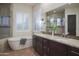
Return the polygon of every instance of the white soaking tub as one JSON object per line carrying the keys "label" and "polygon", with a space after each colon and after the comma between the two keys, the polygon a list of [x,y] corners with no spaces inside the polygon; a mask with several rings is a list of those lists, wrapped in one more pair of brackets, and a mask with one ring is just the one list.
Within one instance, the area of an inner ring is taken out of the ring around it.
{"label": "white soaking tub", "polygon": [[[13,50],[18,50],[30,47],[32,46],[32,38],[30,37],[12,37],[14,38],[9,38],[8,41],[9,45],[12,49]],[[22,45],[21,46],[20,41],[22,38],[26,38],[27,39],[24,45]]]}

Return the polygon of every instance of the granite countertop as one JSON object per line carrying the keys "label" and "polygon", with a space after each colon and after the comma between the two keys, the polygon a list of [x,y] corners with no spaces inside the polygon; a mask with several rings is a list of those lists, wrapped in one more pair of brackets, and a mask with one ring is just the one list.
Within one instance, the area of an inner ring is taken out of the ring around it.
{"label": "granite countertop", "polygon": [[68,38],[63,37],[59,36],[61,37],[57,36],[53,36],[48,34],[39,33],[35,33],[33,34],[41,37],[46,38],[50,40],[51,40],[61,43],[74,47],[79,48],[79,40]]}

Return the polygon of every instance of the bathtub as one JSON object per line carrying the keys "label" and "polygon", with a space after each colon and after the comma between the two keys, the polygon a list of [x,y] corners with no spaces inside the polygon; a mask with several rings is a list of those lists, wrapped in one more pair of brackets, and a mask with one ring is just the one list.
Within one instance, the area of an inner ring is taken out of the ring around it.
{"label": "bathtub", "polygon": [[[32,37],[15,37],[11,38],[8,38],[8,42],[10,47],[11,47],[12,50],[18,50],[30,47],[32,46]],[[22,38],[26,38],[27,40],[25,43],[25,45],[21,45],[20,42],[20,41]]]}

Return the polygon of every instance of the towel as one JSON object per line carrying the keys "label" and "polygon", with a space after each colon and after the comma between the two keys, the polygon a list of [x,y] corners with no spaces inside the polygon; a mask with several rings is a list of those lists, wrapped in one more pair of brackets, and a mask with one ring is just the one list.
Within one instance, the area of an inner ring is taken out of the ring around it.
{"label": "towel", "polygon": [[20,41],[21,46],[22,45],[25,45],[27,39],[26,38],[22,38]]}

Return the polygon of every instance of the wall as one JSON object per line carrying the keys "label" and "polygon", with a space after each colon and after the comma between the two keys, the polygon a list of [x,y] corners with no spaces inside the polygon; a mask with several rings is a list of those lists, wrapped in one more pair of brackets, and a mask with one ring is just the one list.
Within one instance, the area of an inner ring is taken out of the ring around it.
{"label": "wall", "polygon": [[40,4],[39,4],[33,7],[33,31],[36,32],[40,32],[41,31],[41,27],[39,23],[40,23],[40,21],[42,18],[42,10],[40,6]]}
{"label": "wall", "polygon": [[76,36],[79,36],[79,6],[77,5],[78,6],[74,6],[66,7],[65,10],[65,34],[68,34],[68,25],[67,20],[68,22],[67,18],[67,14],[68,15],[76,14]]}
{"label": "wall", "polygon": [[[28,36],[26,37],[31,36],[32,36],[32,6],[30,6],[26,4],[22,3],[24,4],[20,3],[21,4],[12,4],[12,9],[11,7],[12,12],[11,16],[12,14],[13,24],[12,23],[13,27],[12,30],[13,28],[13,34],[12,32],[13,36],[13,37],[22,36]],[[16,21],[16,13],[18,12],[22,12],[28,14],[29,22],[29,29],[26,31],[24,31],[20,32],[16,31],[16,23],[15,25]]]}
{"label": "wall", "polygon": [[[10,4],[5,4],[7,3],[3,4],[5,3],[1,4],[0,5],[0,16],[10,16]],[[0,27],[0,38],[10,37],[11,36],[10,32],[10,28]],[[0,25],[1,27],[1,23]],[[1,19],[1,18],[0,17],[0,19]]]}
{"label": "wall", "polygon": [[[0,27],[0,51],[8,50],[9,49],[9,46],[7,41],[7,38],[4,37],[6,37],[9,36],[10,38],[11,34],[8,33],[11,32],[9,28],[7,29],[7,28],[2,28],[2,27]],[[10,11],[10,4],[7,3],[0,3],[0,16],[10,16],[10,18],[11,18],[10,13],[11,11]],[[10,19],[10,22],[12,19]],[[2,40],[1,38],[3,38]],[[10,26],[12,26],[10,25]],[[11,27],[10,27],[11,28]],[[6,32],[5,32],[6,31]],[[6,35],[6,36],[5,35]]]}
{"label": "wall", "polygon": [[0,4],[0,16],[10,16],[10,4]]}

